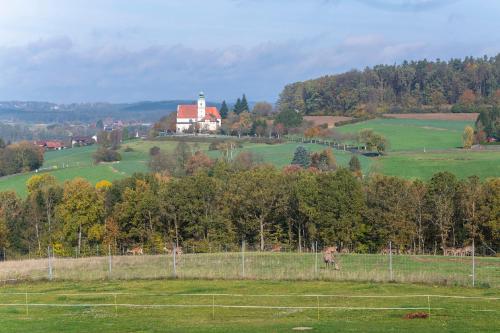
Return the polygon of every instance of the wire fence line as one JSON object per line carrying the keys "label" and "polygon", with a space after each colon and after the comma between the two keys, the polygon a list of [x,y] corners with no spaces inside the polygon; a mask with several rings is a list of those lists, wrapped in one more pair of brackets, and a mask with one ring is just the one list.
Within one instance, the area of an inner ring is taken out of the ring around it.
{"label": "wire fence line", "polygon": [[41,259],[11,260],[0,262],[0,279],[4,284],[21,280],[75,280],[134,279],[161,279],[168,278],[191,279],[245,279],[290,280],[340,280],[386,282],[390,281],[450,284],[467,286],[500,287],[500,258],[490,257],[451,257],[428,255],[398,255],[390,251],[386,254],[335,254],[339,269],[328,267],[323,263],[322,254],[317,252],[249,252],[243,247],[241,252],[191,253],[178,255],[174,250],[172,254],[127,256],[112,255],[74,258],[55,257],[49,249],[50,256]]}
{"label": "wire fence line", "polygon": [[[500,312],[499,303],[500,297],[488,297],[478,296],[417,294],[395,295],[299,294],[247,294],[225,293],[164,293],[98,292],[68,293],[46,292],[2,292],[0,296],[0,308],[16,308],[25,310],[25,314],[29,316],[30,310],[38,308],[113,308],[116,315],[120,308],[127,308],[160,309],[164,308],[195,309],[211,309],[211,316],[215,317],[217,309],[276,310],[315,310],[318,321],[320,317],[320,311],[324,314],[326,310],[362,311],[423,311],[430,317],[432,312],[435,316],[437,311],[445,311],[444,315],[459,315],[457,309],[476,312]],[[170,302],[164,302],[167,297]]]}

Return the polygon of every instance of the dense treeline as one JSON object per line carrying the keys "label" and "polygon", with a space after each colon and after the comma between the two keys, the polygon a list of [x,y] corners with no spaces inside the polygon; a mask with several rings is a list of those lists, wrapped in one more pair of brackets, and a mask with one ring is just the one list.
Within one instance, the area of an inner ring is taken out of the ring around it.
{"label": "dense treeline", "polygon": [[396,112],[449,111],[452,104],[452,111],[461,112],[473,112],[484,106],[498,105],[500,101],[500,55],[490,58],[478,58],[452,59],[448,62],[439,60],[433,61],[424,60],[408,62],[406,61],[399,65],[378,65],[361,71],[353,70],[342,74],[322,77],[317,79],[287,85],[281,93],[278,103],[281,110],[298,110],[306,114],[362,115],[379,112]]}
{"label": "dense treeline", "polygon": [[31,171],[39,168],[42,166],[44,158],[44,153],[43,149],[29,142],[24,141],[14,144],[6,145],[0,137],[0,176],[3,176],[23,172]]}
{"label": "dense treeline", "polygon": [[396,177],[378,176],[363,180],[347,169],[321,171],[317,168],[304,169],[296,164],[280,170],[268,165],[236,164],[222,160],[208,162],[197,153],[180,162],[190,169],[181,176],[173,178],[165,173],[141,174],[112,183],[104,181],[94,186],[82,179],[76,179],[60,184],[49,174],[37,175],[28,180],[28,197],[22,200],[12,192],[0,192],[0,248],[6,248],[8,253],[26,254],[45,253],[48,245],[53,244],[56,255],[67,255],[95,253],[96,246],[111,246],[116,252],[141,244],[148,253],[160,253],[166,244],[175,244],[202,252],[212,249],[237,249],[243,240],[257,249],[268,249],[277,243],[292,249],[306,249],[316,240],[322,246],[335,244],[359,252],[380,251],[390,240],[396,248],[418,252],[441,252],[441,247],[469,245],[473,237],[488,255],[500,247],[500,178],[482,181],[475,177],[460,181],[448,172],[435,174],[428,182],[404,180]]}

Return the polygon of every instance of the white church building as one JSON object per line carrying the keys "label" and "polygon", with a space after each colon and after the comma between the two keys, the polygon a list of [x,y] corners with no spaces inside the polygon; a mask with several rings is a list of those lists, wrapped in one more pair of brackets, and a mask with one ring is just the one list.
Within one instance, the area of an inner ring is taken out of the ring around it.
{"label": "white church building", "polygon": [[201,92],[198,99],[197,105],[178,105],[177,109],[176,128],[176,132],[179,133],[197,130],[202,131],[215,131],[219,129],[221,125],[221,117],[216,107],[207,107],[204,94]]}

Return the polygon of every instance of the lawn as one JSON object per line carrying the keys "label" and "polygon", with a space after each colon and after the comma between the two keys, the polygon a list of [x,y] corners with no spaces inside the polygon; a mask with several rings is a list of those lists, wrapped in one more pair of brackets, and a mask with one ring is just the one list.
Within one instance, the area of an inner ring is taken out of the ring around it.
{"label": "lawn", "polygon": [[475,124],[471,121],[425,120],[409,119],[376,119],[338,127],[337,130],[342,133],[356,133],[363,129],[371,129],[376,132],[383,134],[388,140],[390,144],[389,151],[423,151],[448,149],[462,147],[462,134],[466,125],[472,126]]}
{"label": "lawn", "polygon": [[[65,282],[48,282],[0,286],[0,332],[198,332],[292,332],[298,327],[309,328],[315,332],[496,332],[500,326],[498,290],[414,285],[340,282],[240,281],[206,280],[137,280],[131,281]],[[409,320],[403,318],[407,314],[416,312],[430,314],[430,318]]]}

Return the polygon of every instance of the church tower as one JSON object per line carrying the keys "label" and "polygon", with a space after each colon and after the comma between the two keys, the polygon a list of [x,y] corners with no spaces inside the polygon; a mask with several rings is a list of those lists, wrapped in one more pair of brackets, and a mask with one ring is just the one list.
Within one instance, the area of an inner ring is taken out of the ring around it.
{"label": "church tower", "polygon": [[202,120],[203,119],[205,118],[206,105],[204,93],[202,92],[200,92],[198,100],[198,119]]}

